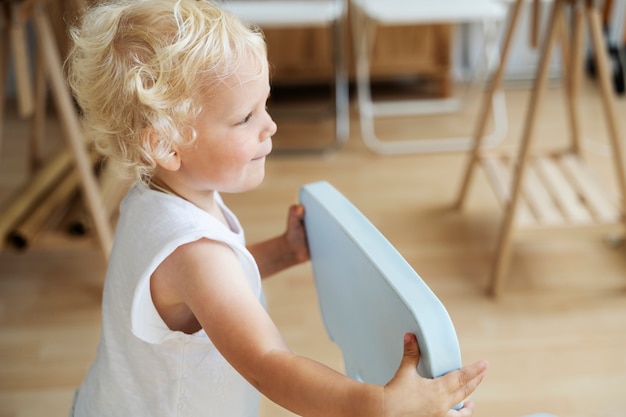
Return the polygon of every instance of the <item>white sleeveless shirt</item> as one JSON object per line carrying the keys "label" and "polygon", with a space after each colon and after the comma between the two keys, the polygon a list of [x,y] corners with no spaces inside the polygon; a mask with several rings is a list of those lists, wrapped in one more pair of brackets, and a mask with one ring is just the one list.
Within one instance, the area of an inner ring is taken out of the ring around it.
{"label": "white sleeveless shirt", "polygon": [[197,416],[218,417],[257,417],[259,413],[260,394],[231,367],[217,350],[203,330],[191,335],[169,329],[157,312],[150,294],[150,277],[161,262],[179,246],[203,238],[224,242],[236,253],[253,291],[264,304],[259,272],[255,260],[245,247],[244,234],[238,219],[225,205],[217,192],[216,197],[230,227],[183,199],[135,184],[121,204],[115,239],[104,286],[102,312],[102,330],[96,358],[77,393],[74,411],[76,417],[114,416],[119,417],[193,417]]}

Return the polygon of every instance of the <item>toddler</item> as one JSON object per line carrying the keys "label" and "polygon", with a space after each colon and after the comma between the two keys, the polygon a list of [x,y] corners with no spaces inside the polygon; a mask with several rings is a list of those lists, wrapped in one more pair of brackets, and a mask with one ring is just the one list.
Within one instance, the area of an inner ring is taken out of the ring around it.
{"label": "toddler", "polygon": [[241,193],[257,187],[264,179],[264,167],[277,127],[265,108],[270,91],[266,47],[261,34],[206,0],[120,0],[99,2],[85,13],[80,26],[71,31],[74,44],[68,59],[68,79],[96,148],[122,172],[136,180],[123,201],[103,291],[101,336],[96,357],[74,399],[72,416],[172,417],[177,416],[258,417],[261,394],[299,415],[328,417],[341,416],[472,416],[472,402],[459,411],[449,410],[476,389],[487,368],[482,361],[434,380],[421,378],[415,370],[420,355],[414,335],[404,337],[405,352],[398,373],[386,387],[354,381],[314,361],[291,353],[265,309],[260,279],[309,259],[301,205],[293,205],[288,211],[286,232],[259,244],[246,246],[240,222],[221,200],[220,193]]}

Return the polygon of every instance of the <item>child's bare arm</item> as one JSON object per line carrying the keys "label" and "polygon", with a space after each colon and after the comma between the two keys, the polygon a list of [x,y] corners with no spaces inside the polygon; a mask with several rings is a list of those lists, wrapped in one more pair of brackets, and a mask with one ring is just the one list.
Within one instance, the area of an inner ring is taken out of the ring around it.
{"label": "child's bare arm", "polygon": [[[397,376],[385,387],[356,382],[321,364],[294,354],[287,347],[274,324],[247,283],[237,259],[231,249],[219,243],[207,240],[201,240],[180,247],[159,267],[167,282],[166,288],[188,306],[219,350],[238,372],[270,399],[300,415],[307,416],[378,416],[391,417],[400,415],[438,417],[445,416],[448,409],[471,393],[481,381],[487,365],[478,363],[435,380],[423,379],[415,372],[419,356],[415,339],[409,338],[405,347],[405,357]],[[472,416],[469,407],[451,415],[466,417]]]}
{"label": "child's bare arm", "polygon": [[287,268],[306,261],[309,259],[309,254],[306,239],[306,234],[303,223],[304,207],[300,205],[292,205],[289,209],[287,224],[287,229],[283,234],[268,240],[248,246],[248,249],[254,257],[259,268],[262,278],[268,277]]}

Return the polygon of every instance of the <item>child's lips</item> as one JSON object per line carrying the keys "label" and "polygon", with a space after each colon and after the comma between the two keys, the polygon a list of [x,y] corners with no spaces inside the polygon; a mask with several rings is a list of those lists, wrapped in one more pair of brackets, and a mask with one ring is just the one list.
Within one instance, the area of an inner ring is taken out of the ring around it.
{"label": "child's lips", "polygon": [[261,160],[265,158],[271,153],[272,149],[272,145],[271,141],[269,141],[269,145],[267,150],[261,153],[260,155],[253,158],[252,161],[256,161]]}

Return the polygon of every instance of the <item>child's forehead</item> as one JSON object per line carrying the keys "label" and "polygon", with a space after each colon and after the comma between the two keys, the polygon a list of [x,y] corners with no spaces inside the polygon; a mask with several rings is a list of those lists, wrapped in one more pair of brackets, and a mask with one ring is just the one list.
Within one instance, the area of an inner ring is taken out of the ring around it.
{"label": "child's forehead", "polygon": [[265,60],[251,54],[241,59],[237,64],[232,66],[229,70],[224,72],[221,76],[216,77],[209,74],[205,77],[209,90],[220,90],[224,88],[238,88],[257,81],[264,82],[269,82],[269,65],[266,58]]}
{"label": "child's forehead", "polygon": [[267,65],[260,68],[249,65],[242,65],[230,75],[211,84],[201,92],[200,99],[204,107],[214,108],[219,107],[226,112],[231,107],[235,109],[243,106],[245,107],[260,100],[266,100],[269,95],[270,87],[268,69]]}

